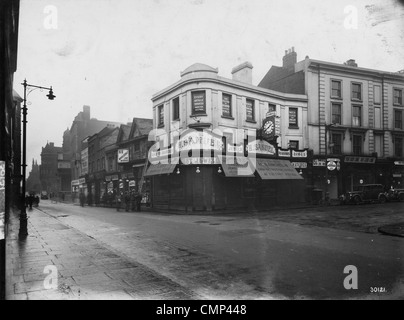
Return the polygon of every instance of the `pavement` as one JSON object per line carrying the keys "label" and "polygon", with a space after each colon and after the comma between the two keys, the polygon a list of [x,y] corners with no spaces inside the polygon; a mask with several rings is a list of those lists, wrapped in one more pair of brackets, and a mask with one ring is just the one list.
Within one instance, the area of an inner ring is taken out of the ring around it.
{"label": "pavement", "polygon": [[[95,299],[111,300],[115,299],[140,300],[196,300],[205,299],[197,293],[148,267],[132,257],[105,244],[46,213],[34,208],[29,214],[28,225],[29,236],[21,240],[18,235],[19,229],[19,211],[11,211],[6,241],[6,300],[78,300]],[[315,212],[316,222],[313,215],[305,214],[304,208],[310,213],[310,206],[297,206],[293,212],[293,207],[287,208],[290,212],[281,213],[276,216],[269,212],[256,212],[257,216],[264,216],[269,219],[287,221],[298,216],[301,224],[307,224],[322,226],[322,219],[337,221],[331,213],[330,208],[317,208],[321,213]],[[386,235],[404,237],[404,225],[400,208],[396,224],[391,223],[391,216],[387,216],[378,220],[381,224],[376,231]],[[334,207],[335,216],[345,213],[353,206],[339,208]],[[238,212],[232,214],[250,216],[251,212]],[[376,207],[377,210],[383,210],[383,207]],[[351,217],[342,221],[354,219]],[[339,224],[345,229],[345,224]],[[361,224],[354,222],[355,226]],[[361,221],[366,217],[360,217]]]}
{"label": "pavement", "polygon": [[54,218],[34,208],[34,212],[29,212],[28,229],[29,235],[24,239],[19,239],[19,211],[13,211],[10,215],[10,220],[6,242],[6,300],[149,300],[190,300],[201,299],[196,294],[158,273],[102,244],[77,230],[66,225]]}

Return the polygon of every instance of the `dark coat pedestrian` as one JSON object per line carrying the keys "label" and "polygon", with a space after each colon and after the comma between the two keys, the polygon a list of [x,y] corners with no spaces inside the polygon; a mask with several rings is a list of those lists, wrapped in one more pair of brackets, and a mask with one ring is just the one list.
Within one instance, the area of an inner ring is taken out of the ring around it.
{"label": "dark coat pedestrian", "polygon": [[87,200],[88,206],[92,206],[92,200],[93,202],[92,198],[92,194],[90,191],[87,196]]}
{"label": "dark coat pedestrian", "polygon": [[84,207],[85,201],[85,197],[84,193],[80,193],[79,198],[80,204],[83,208]]}
{"label": "dark coat pedestrian", "polygon": [[120,193],[117,193],[116,196],[115,200],[116,202],[116,210],[119,211],[121,207],[122,197]]}

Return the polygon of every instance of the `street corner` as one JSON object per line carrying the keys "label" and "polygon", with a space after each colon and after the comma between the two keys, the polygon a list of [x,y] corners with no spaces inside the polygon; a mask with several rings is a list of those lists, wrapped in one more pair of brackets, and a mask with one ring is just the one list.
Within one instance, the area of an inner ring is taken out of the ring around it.
{"label": "street corner", "polygon": [[381,233],[387,235],[400,237],[404,237],[404,223],[398,223],[396,224],[392,224],[379,227],[378,230]]}

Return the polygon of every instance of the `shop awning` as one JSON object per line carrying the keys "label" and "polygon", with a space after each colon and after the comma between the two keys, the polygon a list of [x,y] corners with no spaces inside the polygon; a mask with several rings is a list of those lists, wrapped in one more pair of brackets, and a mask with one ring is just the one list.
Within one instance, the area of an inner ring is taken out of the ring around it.
{"label": "shop awning", "polygon": [[154,164],[156,165],[151,164],[146,173],[145,176],[159,175],[164,174],[168,174],[172,173],[176,165],[177,164]]}
{"label": "shop awning", "polygon": [[236,157],[225,157],[219,156],[224,173],[226,177],[254,177],[254,168],[250,166],[249,162],[244,160],[246,160],[246,158]]}
{"label": "shop awning", "polygon": [[262,159],[256,158],[256,169],[260,177],[264,180],[298,180],[303,179],[302,177],[291,164],[289,160],[267,159]]}

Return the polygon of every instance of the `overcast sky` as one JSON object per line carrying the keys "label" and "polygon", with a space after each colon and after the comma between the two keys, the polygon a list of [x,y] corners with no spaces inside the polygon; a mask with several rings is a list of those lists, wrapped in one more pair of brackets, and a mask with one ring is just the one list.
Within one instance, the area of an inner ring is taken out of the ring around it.
{"label": "overcast sky", "polygon": [[20,83],[26,78],[28,83],[46,87],[53,86],[56,99],[50,102],[46,97],[47,92],[33,91],[28,97],[27,177],[30,170],[32,157],[40,161],[41,148],[49,141],[61,146],[64,129],[70,128],[75,115],[86,105],[91,106],[91,116],[100,120],[108,120],[127,123],[134,117],[152,117],[152,95],[179,80],[181,71],[196,62],[203,63],[219,69],[219,76],[231,78],[231,68],[247,60],[253,64],[253,84],[257,85],[272,65],[281,65],[285,50],[294,47],[299,61],[304,59],[306,55],[313,59],[342,63],[352,58],[362,67],[394,72],[404,69],[404,9],[401,1],[395,0],[352,0],[348,1],[292,0],[50,0],[21,0],[20,14],[18,64],[15,76],[15,90],[23,97],[23,87]]}

